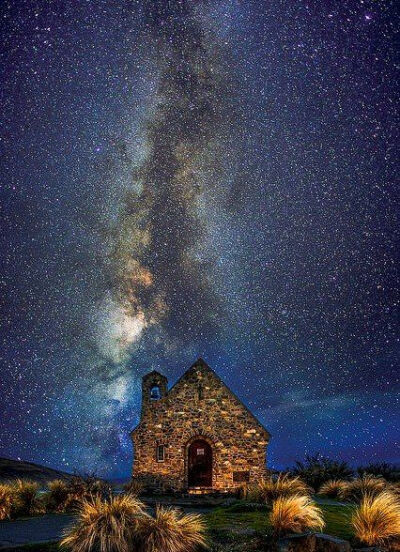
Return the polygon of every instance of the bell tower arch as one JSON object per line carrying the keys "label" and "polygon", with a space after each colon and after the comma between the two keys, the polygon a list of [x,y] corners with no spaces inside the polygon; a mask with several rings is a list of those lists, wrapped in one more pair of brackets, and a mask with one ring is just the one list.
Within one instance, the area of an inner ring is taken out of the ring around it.
{"label": "bell tower arch", "polygon": [[168,391],[168,381],[166,377],[159,372],[155,370],[145,375],[142,379],[142,414],[156,402],[166,396]]}

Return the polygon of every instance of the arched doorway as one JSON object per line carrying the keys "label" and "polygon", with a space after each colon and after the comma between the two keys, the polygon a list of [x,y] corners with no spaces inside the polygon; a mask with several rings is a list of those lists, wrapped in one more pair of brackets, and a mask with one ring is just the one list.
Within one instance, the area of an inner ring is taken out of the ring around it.
{"label": "arched doorway", "polygon": [[206,441],[199,438],[192,442],[188,448],[188,487],[212,487],[212,446]]}

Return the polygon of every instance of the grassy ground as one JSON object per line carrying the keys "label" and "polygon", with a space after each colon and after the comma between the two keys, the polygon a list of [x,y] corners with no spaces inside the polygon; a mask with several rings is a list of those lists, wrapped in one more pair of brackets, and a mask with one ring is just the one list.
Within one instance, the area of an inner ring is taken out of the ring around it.
{"label": "grassy ground", "polygon": [[[263,537],[272,533],[268,518],[269,511],[264,505],[251,512],[253,506],[242,503],[227,507],[216,508],[209,513],[205,515],[209,528],[210,538],[215,544],[215,550],[239,551],[244,550],[263,550],[262,545]],[[350,540],[353,535],[349,522],[354,506],[346,505],[322,504],[321,506],[326,524],[324,533],[341,538]],[[250,546],[255,548],[243,548],[243,545]]]}
{"label": "grassy ground", "polygon": [[[272,532],[268,519],[269,509],[263,505],[255,505],[239,502],[229,507],[217,507],[204,515],[208,526],[212,552],[261,552],[266,550],[265,535],[270,536]],[[324,533],[350,540],[353,536],[349,522],[354,506],[339,504],[320,504],[326,524]],[[61,552],[57,543],[45,543],[34,545],[27,545],[13,550],[13,552]]]}

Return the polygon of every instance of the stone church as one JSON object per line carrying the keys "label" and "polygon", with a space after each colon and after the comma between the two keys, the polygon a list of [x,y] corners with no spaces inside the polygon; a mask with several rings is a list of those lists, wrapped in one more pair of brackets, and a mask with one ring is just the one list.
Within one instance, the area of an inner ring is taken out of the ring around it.
{"label": "stone church", "polygon": [[198,359],[169,391],[167,378],[155,370],[142,377],[142,408],[140,422],[131,434],[134,448],[133,478],[143,482],[149,488],[192,492],[231,491],[245,482],[256,482],[266,475],[266,449],[270,435],[266,429],[202,359]]}

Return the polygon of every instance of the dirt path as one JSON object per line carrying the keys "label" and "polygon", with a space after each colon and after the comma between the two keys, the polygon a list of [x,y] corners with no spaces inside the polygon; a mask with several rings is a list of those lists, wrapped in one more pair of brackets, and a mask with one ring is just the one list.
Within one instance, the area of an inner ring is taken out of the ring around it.
{"label": "dirt path", "polygon": [[[58,541],[61,537],[65,528],[67,528],[74,520],[73,516],[66,514],[50,514],[46,515],[12,521],[0,521],[0,549],[19,545],[52,541]],[[209,511],[210,507],[204,507],[188,505],[182,505],[182,509],[186,512],[201,513]],[[152,513],[154,510],[154,504],[148,504],[148,511]]]}
{"label": "dirt path", "polygon": [[65,528],[71,524],[74,518],[70,515],[51,515],[47,515],[13,521],[4,521],[0,522],[0,549],[23,544],[36,543],[59,540]]}

